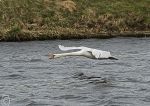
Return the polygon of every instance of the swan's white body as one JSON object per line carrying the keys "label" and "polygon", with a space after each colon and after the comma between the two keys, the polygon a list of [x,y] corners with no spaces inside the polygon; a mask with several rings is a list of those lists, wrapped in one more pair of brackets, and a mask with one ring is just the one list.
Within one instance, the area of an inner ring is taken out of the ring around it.
{"label": "swan's white body", "polygon": [[53,57],[56,58],[67,56],[82,56],[87,57],[93,59],[110,59],[111,58],[116,59],[112,57],[110,53],[111,52],[99,50],[91,48],[85,47],[65,47],[61,45],[58,45],[60,50],[64,51],[73,50],[80,50],[76,52],[63,53],[59,54],[53,54]]}

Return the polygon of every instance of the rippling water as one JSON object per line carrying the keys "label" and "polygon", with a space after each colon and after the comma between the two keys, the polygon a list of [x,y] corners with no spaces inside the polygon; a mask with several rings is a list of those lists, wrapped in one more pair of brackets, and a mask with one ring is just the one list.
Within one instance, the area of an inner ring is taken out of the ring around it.
{"label": "rippling water", "polygon": [[[113,39],[105,39],[101,40],[99,39],[77,40],[64,40],[44,41],[22,42],[0,42],[0,101],[2,101],[2,95],[8,95],[10,99],[10,106],[150,106],[150,38],[115,38]],[[51,60],[49,60],[47,56],[48,52],[58,53],[61,52],[58,48],[57,44],[61,44],[67,46],[81,46],[79,45],[105,50],[109,50],[115,56],[120,60],[92,60],[87,58],[81,57],[68,57]]]}

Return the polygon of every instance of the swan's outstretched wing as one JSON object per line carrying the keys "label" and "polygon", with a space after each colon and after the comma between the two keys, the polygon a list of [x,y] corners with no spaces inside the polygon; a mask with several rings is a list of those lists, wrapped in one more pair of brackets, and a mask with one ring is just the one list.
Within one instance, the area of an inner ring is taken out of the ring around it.
{"label": "swan's outstretched wing", "polygon": [[79,50],[83,49],[87,49],[87,47],[65,47],[61,45],[58,45],[59,49],[63,51],[74,50],[78,50],[79,48]]}

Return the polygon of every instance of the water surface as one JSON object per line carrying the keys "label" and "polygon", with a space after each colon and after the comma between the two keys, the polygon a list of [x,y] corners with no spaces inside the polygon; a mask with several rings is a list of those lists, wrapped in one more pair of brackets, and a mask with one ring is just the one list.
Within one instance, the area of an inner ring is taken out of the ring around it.
{"label": "water surface", "polygon": [[[65,40],[43,41],[19,42],[0,42],[0,96],[1,96],[0,100],[2,101],[2,95],[9,95],[10,99],[10,106],[150,106],[150,48],[150,38],[114,38],[112,39],[97,39],[75,40]],[[57,53],[62,53],[58,48],[59,43],[65,46],[85,46],[109,51],[120,60],[94,60],[82,57],[68,57],[51,60],[49,60],[47,56],[48,52]]]}

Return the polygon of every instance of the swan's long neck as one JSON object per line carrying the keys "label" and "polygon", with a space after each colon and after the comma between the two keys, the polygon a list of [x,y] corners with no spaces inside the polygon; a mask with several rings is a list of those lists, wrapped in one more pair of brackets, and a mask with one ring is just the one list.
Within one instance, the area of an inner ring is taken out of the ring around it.
{"label": "swan's long neck", "polygon": [[73,52],[67,53],[55,54],[54,53],[54,58],[57,58],[67,56],[81,56],[82,55],[81,51],[77,51],[79,52]]}

